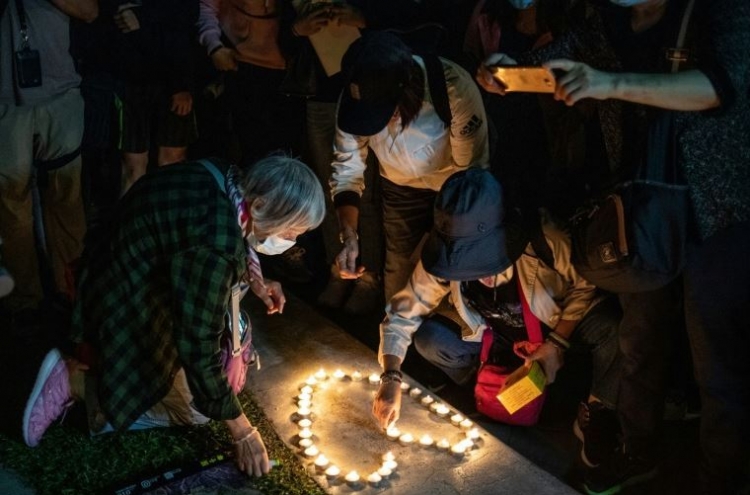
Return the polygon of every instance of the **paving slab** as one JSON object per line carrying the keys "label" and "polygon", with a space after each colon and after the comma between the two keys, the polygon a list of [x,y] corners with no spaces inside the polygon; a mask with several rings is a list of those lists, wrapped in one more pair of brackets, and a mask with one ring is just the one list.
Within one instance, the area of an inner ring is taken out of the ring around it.
{"label": "paving slab", "polygon": [[[412,387],[423,391],[418,398],[403,394],[402,417],[396,425],[401,432],[411,434],[413,441],[407,444],[392,440],[377,426],[370,412],[377,385],[369,384],[369,375],[380,372],[374,352],[298,299],[289,295],[284,314],[253,319],[255,340],[261,356],[261,369],[249,373],[247,386],[264,409],[280,436],[300,457],[323,489],[332,494],[373,493],[387,492],[401,495],[510,494],[516,495],[573,494],[578,493],[519,454],[482,428],[473,424],[477,438],[473,447],[462,457],[440,450],[436,446],[422,447],[418,441],[427,434],[436,442],[445,438],[452,447],[467,438],[467,429],[452,425],[449,417],[459,411],[445,402],[450,413],[442,418],[421,402],[425,395],[441,401],[408,375],[404,380]],[[398,465],[392,476],[374,487],[363,480],[383,466],[383,456],[390,452]],[[310,440],[315,447],[308,457],[300,446],[300,419],[311,419]],[[315,467],[314,460],[321,453],[341,470],[340,475],[331,479]],[[310,414],[300,410],[300,393],[309,380],[310,384]],[[355,470],[362,478],[358,484],[348,484],[344,476]],[[338,369],[346,376],[339,380],[332,376]]]}

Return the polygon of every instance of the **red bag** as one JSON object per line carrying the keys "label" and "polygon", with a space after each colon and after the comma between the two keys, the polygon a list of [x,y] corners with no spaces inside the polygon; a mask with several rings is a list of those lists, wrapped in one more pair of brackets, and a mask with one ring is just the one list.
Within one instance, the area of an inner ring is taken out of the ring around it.
{"label": "red bag", "polygon": [[[493,341],[493,332],[491,328],[486,328],[483,334],[479,368],[475,388],[475,398],[477,410],[481,413],[495,420],[514,425],[528,426],[536,424],[542,409],[546,395],[546,388],[540,396],[512,414],[501,404],[497,397],[508,377],[514,370],[503,366],[487,363]],[[514,344],[514,352],[522,358],[534,351],[543,341],[540,322],[531,312],[522,289],[519,283],[519,291],[522,307],[525,326],[529,337],[529,342],[518,342]]]}

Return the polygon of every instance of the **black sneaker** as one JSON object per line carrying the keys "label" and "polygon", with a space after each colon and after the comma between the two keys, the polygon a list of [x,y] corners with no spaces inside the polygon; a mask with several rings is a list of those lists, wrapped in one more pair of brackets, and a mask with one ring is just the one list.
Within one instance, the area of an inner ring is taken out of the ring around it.
{"label": "black sneaker", "polygon": [[620,493],[624,487],[635,485],[653,479],[657,473],[657,469],[654,463],[645,459],[625,453],[620,447],[598,467],[590,470],[585,474],[584,489],[588,495],[609,495]]}
{"label": "black sneaker", "polygon": [[574,434],[582,442],[581,457],[584,463],[588,466],[594,468],[600,465],[608,456],[612,455],[618,445],[619,423],[615,411],[607,408],[600,402],[579,403],[578,414],[573,426]]}

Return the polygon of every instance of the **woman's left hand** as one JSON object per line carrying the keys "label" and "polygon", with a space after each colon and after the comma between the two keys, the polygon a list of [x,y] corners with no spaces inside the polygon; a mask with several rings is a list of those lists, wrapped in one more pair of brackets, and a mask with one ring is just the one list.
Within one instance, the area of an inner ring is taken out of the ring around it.
{"label": "woman's left hand", "polygon": [[538,361],[544,370],[547,380],[547,384],[551,384],[555,382],[556,374],[563,365],[564,361],[563,354],[561,350],[555,346],[547,342],[540,344],[536,350],[526,358],[530,361]]}
{"label": "woman's left hand", "polygon": [[286,302],[286,299],[280,283],[266,278],[264,281],[254,280],[250,283],[250,287],[254,294],[261,299],[268,309],[267,314],[283,313],[283,309]]}
{"label": "woman's left hand", "polygon": [[564,101],[566,105],[571,106],[582,99],[589,98],[604,100],[613,96],[614,78],[612,74],[596,70],[586,64],[565,59],[547,61],[543,66],[551,70],[555,69],[565,71],[564,75],[556,78],[556,87],[554,96],[556,100]]}

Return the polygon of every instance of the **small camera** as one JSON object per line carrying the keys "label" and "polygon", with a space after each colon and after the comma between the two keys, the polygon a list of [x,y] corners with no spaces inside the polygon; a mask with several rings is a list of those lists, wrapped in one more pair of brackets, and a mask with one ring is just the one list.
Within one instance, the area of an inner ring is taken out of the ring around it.
{"label": "small camera", "polygon": [[41,66],[40,55],[38,51],[26,48],[15,52],[15,62],[18,86],[21,88],[29,88],[41,86],[42,82]]}

